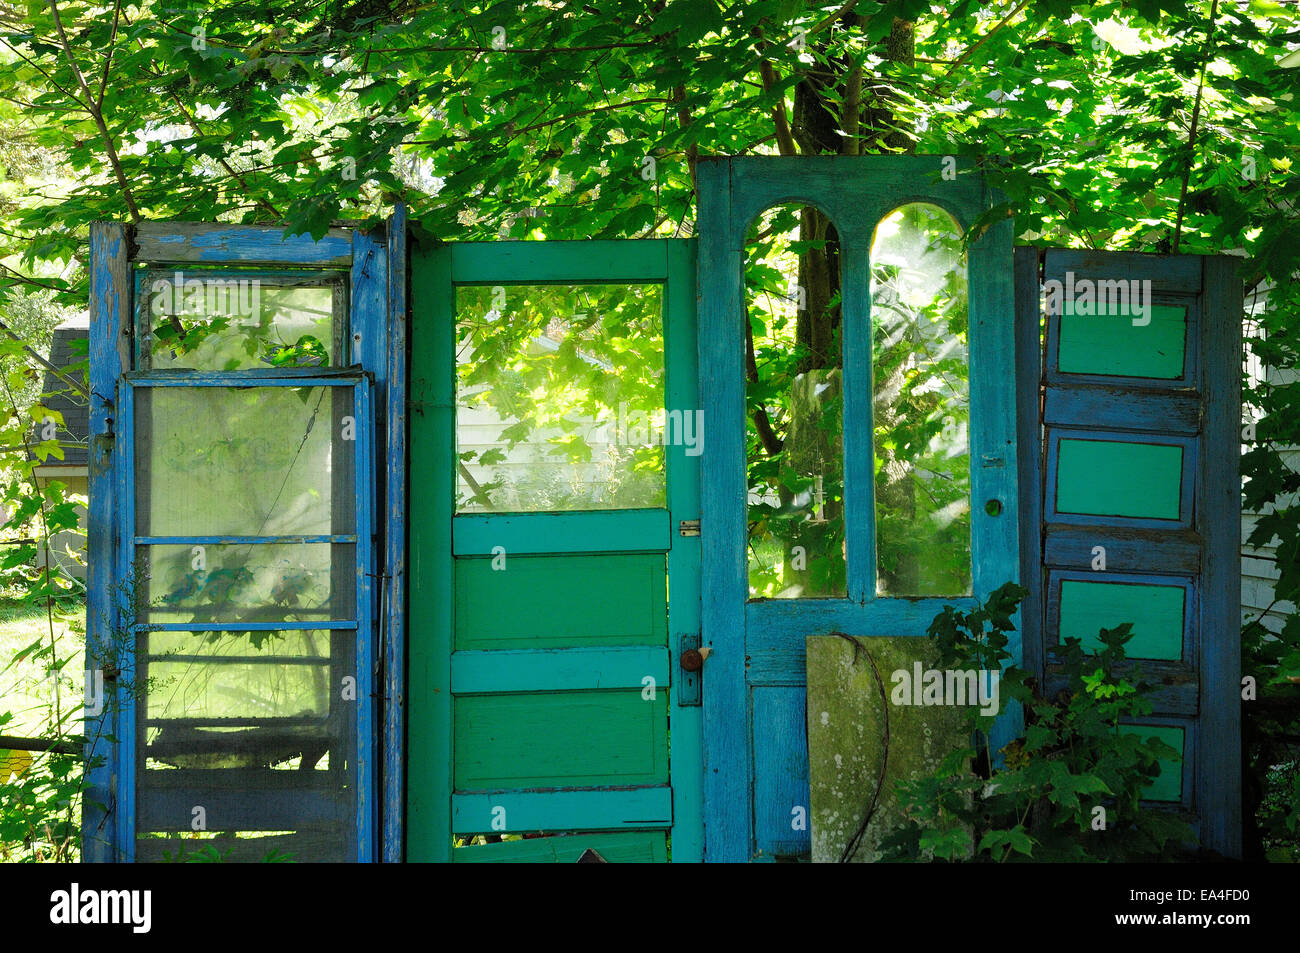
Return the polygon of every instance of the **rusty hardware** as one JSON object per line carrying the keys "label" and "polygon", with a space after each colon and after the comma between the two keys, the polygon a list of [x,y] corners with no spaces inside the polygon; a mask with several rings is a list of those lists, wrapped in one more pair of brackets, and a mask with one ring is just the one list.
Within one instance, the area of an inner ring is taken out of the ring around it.
{"label": "rusty hardware", "polygon": [[697,537],[701,535],[700,520],[697,519],[693,520],[681,520],[679,523],[679,535],[683,537]]}
{"label": "rusty hardware", "polygon": [[682,668],[688,672],[697,672],[701,670],[705,659],[711,654],[711,650],[708,646],[697,649],[693,648],[685,650],[681,656],[680,663]]}

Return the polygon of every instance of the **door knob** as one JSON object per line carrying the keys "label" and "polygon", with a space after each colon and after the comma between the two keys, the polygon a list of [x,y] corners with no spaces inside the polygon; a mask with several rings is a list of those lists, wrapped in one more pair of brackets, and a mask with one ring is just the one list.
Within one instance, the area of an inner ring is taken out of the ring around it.
{"label": "door knob", "polygon": [[696,672],[700,671],[706,658],[711,654],[711,647],[705,646],[698,649],[688,649],[682,653],[680,660],[681,667],[688,672]]}

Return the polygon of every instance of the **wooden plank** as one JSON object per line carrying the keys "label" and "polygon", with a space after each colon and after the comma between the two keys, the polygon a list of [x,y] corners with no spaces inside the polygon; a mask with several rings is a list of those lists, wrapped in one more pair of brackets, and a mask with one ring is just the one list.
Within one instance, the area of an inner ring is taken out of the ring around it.
{"label": "wooden plank", "polygon": [[408,245],[406,205],[398,203],[387,223],[387,266],[385,382],[386,430],[384,445],[385,468],[383,493],[385,520],[383,528],[385,577],[384,599],[383,692],[383,861],[400,863],[404,857],[405,710],[406,694],[406,577],[407,555],[406,516],[408,504],[406,477],[407,453],[407,377]]}
{"label": "wooden plank", "polygon": [[1094,559],[1104,553],[1106,570],[1125,572],[1157,572],[1189,575],[1199,572],[1201,563],[1200,537],[1192,529],[1172,531],[1101,526],[1079,526],[1049,523],[1045,528],[1044,563],[1046,567],[1089,569]]}
{"label": "wooden plank", "polygon": [[1058,642],[1062,644],[1067,637],[1080,638],[1085,651],[1098,651],[1104,646],[1099,637],[1099,629],[1115,627],[1124,622],[1133,623],[1132,637],[1124,649],[1129,658],[1177,660],[1184,657],[1184,631],[1190,599],[1190,585],[1161,585],[1111,581],[1089,581],[1066,579],[1060,582]]}
{"label": "wooden plank", "polygon": [[709,451],[704,455],[701,498],[701,563],[704,568],[701,609],[703,643],[713,648],[702,683],[704,721],[705,860],[722,862],[747,861],[751,854],[752,830],[751,745],[747,691],[744,680],[745,634],[744,604],[748,591],[746,512],[744,343],[742,270],[744,222],[737,223],[732,206],[732,159],[701,158],[697,164],[699,257],[699,377]]}
{"label": "wooden plank", "polygon": [[1177,521],[1183,511],[1182,491],[1184,466],[1184,447],[1172,444],[1086,439],[1072,437],[1059,440],[1055,489],[1055,511],[1064,514],[1125,517]]}
{"label": "wooden plank", "polygon": [[1200,429],[1201,400],[1194,391],[1150,391],[1123,384],[1103,383],[1063,387],[1049,384],[1045,394],[1044,417],[1048,426],[1077,428],[1085,425],[1090,428],[1113,430],[1131,430],[1194,436]]}
{"label": "wooden plank", "polygon": [[1202,628],[1201,659],[1202,717],[1198,728],[1205,757],[1197,765],[1196,788],[1203,821],[1203,846],[1233,859],[1242,856],[1241,744],[1240,589],[1239,533],[1241,496],[1240,491],[1241,337],[1243,292],[1235,258],[1206,258],[1201,349],[1204,356],[1205,449],[1200,458],[1197,501],[1198,525],[1206,546],[1201,581]]}
{"label": "wooden plank", "polygon": [[[1135,682],[1144,682],[1151,688],[1148,698],[1154,710],[1164,716],[1173,715],[1195,717],[1199,710],[1200,677],[1192,666],[1179,662],[1164,662],[1148,660],[1118,662],[1114,669],[1115,674]],[[1046,697],[1054,697],[1062,691],[1070,691],[1070,681],[1063,673],[1064,660],[1061,655],[1049,649],[1044,682]]]}
{"label": "wooden plank", "polygon": [[[844,533],[844,551],[847,597],[861,604],[875,595],[877,583],[876,548],[877,515],[875,501],[875,456],[873,419],[870,245],[868,236],[850,233],[841,235],[841,313],[843,396],[839,422],[844,502],[843,524],[857,531]],[[854,422],[863,422],[864,426],[854,426]]]}
{"label": "wooden plank", "polygon": [[750,650],[783,645],[797,648],[806,635],[838,633],[862,636],[923,635],[931,622],[948,604],[966,611],[974,607],[976,601],[972,597],[935,598],[880,599],[871,604],[871,612],[864,612],[863,607],[849,600],[829,599],[785,600],[776,599],[751,602],[744,606]]}
{"label": "wooden plank", "polygon": [[[462,847],[453,850],[452,859],[454,863],[575,863],[588,849],[593,850],[607,863],[662,863],[668,861],[665,832],[631,832],[560,835]],[[674,838],[674,860],[679,860],[677,843]]]}
{"label": "wooden plank", "polygon": [[406,794],[406,857],[413,862],[443,862],[451,860],[452,695],[450,670],[454,624],[454,572],[451,535],[452,501],[454,497],[455,291],[450,279],[450,251],[445,247],[416,246],[412,250],[411,272],[413,315],[410,390],[410,473],[418,475],[422,491],[412,495],[409,517],[410,577],[408,667],[411,690],[406,714],[409,733]]}
{"label": "wooden plank", "polygon": [[801,687],[756,687],[752,694],[754,732],[761,734],[767,743],[755,746],[755,855],[767,858],[782,857],[806,857],[811,850],[810,817],[809,766],[805,710],[805,690]]}
{"label": "wooden plank", "polygon": [[453,521],[453,543],[455,556],[477,556],[496,555],[499,548],[509,555],[639,552],[666,552],[671,544],[669,511],[663,509],[617,510],[558,513],[492,514],[459,514]]}
{"label": "wooden plank", "polygon": [[214,263],[251,262],[267,265],[297,265],[351,268],[353,261],[352,230],[332,227],[319,242],[307,234],[285,236],[283,228],[276,226],[173,222],[147,222],[135,226],[136,261],[156,263]]}
{"label": "wooden plank", "polygon": [[[453,830],[459,834],[547,831],[578,831],[669,827],[672,822],[672,791],[667,785],[629,788],[544,791],[503,791],[491,793],[457,794],[452,798]],[[494,821],[504,825],[504,830],[494,826]]]}
{"label": "wooden plank", "polygon": [[568,691],[591,689],[646,688],[645,678],[652,679],[651,687],[658,691],[668,691],[671,676],[667,649],[661,646],[622,646],[618,647],[573,647],[557,649],[495,651],[459,651],[452,655],[452,692],[457,695],[490,693]]}
{"label": "wooden plank", "polygon": [[[701,588],[700,537],[672,533],[683,520],[700,519],[700,456],[691,456],[683,443],[667,447],[667,496],[671,547],[666,558],[669,583],[668,623],[669,647],[674,687],[680,684],[681,675],[675,667],[682,651],[681,638],[700,634]],[[701,407],[699,392],[696,299],[697,244],[694,239],[668,242],[669,274],[665,297],[666,405],[671,409],[693,410]],[[676,862],[699,863],[704,857],[703,752],[703,710],[701,705],[683,706],[681,692],[672,691],[670,750],[673,796],[672,858]]]}
{"label": "wooden plank", "polygon": [[1042,520],[1043,444],[1041,435],[1042,353],[1041,316],[1038,273],[1039,253],[1035,247],[1015,247],[1013,259],[1016,339],[1015,354],[1017,435],[1018,448],[1020,579],[1027,592],[1019,610],[1024,669],[1042,678],[1044,609],[1041,524]]}
{"label": "wooden plank", "polygon": [[[117,557],[114,542],[117,515],[116,470],[122,465],[127,447],[118,445],[115,435],[116,396],[121,374],[129,368],[130,286],[127,229],[120,224],[99,222],[90,227],[90,369],[89,440],[87,546],[87,679],[119,662],[119,651],[129,648],[116,645],[120,594],[115,569]],[[115,698],[106,697],[100,714],[86,719],[86,781],[82,813],[83,859],[88,862],[109,862],[120,859],[123,848],[117,841],[118,821],[111,808],[119,799],[121,745],[107,740],[117,735]],[[103,678],[104,691],[111,692],[117,683]]]}
{"label": "wooden plank", "polygon": [[664,281],[668,277],[666,241],[650,239],[645,240],[593,241],[520,241],[464,242],[451,245],[451,279],[458,284],[502,285],[523,284],[589,284],[605,282],[643,283]]}
{"label": "wooden plank", "polygon": [[619,555],[552,557],[524,556],[455,560],[456,649],[558,648],[581,645],[666,645],[667,624],[665,560],[662,554],[623,554]]}
{"label": "wooden plank", "polygon": [[1191,255],[1167,255],[1130,252],[1118,252],[1090,249],[1061,249],[1051,248],[1046,250],[1044,262],[1044,279],[1064,281],[1067,272],[1074,272],[1076,282],[1082,278],[1091,281],[1112,280],[1137,281],[1150,280],[1153,294],[1194,294],[1201,288],[1202,258]]}
{"label": "wooden plank", "polygon": [[664,784],[668,782],[667,693],[659,691],[648,701],[639,686],[635,689],[521,694],[457,696],[454,701],[455,747],[455,786],[458,791],[502,789]]}

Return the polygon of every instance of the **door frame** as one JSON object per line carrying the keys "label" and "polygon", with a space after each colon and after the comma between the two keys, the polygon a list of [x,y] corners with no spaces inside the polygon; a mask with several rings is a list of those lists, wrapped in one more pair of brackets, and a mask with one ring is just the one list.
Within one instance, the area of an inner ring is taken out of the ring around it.
{"label": "door frame", "polygon": [[[769,207],[794,203],[817,207],[835,221],[845,250],[842,313],[846,419],[871,420],[869,249],[874,226],[888,213],[913,201],[937,205],[951,214],[964,233],[997,201],[970,161],[951,156],[861,156],[857,157],[702,157],[698,163],[699,211],[700,373],[709,446],[702,463],[702,605],[703,641],[713,649],[703,681],[707,861],[748,861],[754,850],[754,739],[748,674],[752,646],[746,634],[760,631],[776,646],[785,684],[803,684],[803,635],[834,631],[861,636],[922,634],[942,603],[968,607],[1004,582],[1019,580],[1015,350],[1011,220],[992,223],[967,251],[969,286],[973,599],[875,599],[872,437],[844,428],[846,522],[866,528],[848,538],[848,598],[748,603],[743,274],[745,238],[750,223]],[[1000,501],[1000,514],[990,517],[976,501]],[[1022,655],[1018,631],[1007,647],[1018,662]],[[1005,714],[1000,732],[1009,736],[1014,724]]]}
{"label": "door frame", "polygon": [[[455,291],[461,285],[620,283],[664,283],[665,397],[667,408],[695,409],[699,406],[696,340],[695,240],[648,240],[516,242],[412,243],[410,269],[412,311],[409,412],[412,418],[430,418],[434,440],[408,439],[410,475],[423,488],[410,499],[407,732],[406,857],[411,860],[444,862],[452,860],[454,768],[451,658],[455,631],[454,540],[456,389]],[[676,690],[670,694],[670,784],[672,792],[672,857],[678,861],[703,859],[702,707],[680,705]],[[667,552],[669,669],[675,687],[682,677],[676,659],[682,636],[699,635],[699,538],[670,532]],[[666,455],[669,528],[699,517],[699,457],[689,457],[682,446],[668,446]]]}
{"label": "door frame", "polygon": [[[359,695],[356,853],[357,861],[400,859],[401,805],[404,721],[401,717],[404,631],[403,567],[404,537],[383,520],[383,504],[400,518],[405,498],[404,434],[406,285],[405,281],[406,209],[399,204],[385,224],[371,231],[333,226],[319,240],[308,234],[286,235],[282,227],[178,222],[92,223],[90,238],[90,374],[87,565],[87,685],[93,684],[93,669],[100,671],[105,690],[99,713],[85,716],[85,783],[82,814],[83,856],[87,862],[131,862],[135,852],[135,712],[129,684],[134,668],[134,639],[128,636],[133,612],[129,550],[133,542],[134,468],[130,413],[132,389],[144,386],[280,386],[339,385],[343,378],[355,378],[363,443],[357,465],[358,507],[371,525],[366,539],[358,538],[358,685],[369,687]],[[184,384],[162,380],[167,373],[133,370],[139,265],[218,270],[254,268],[309,275],[317,271],[348,272],[350,367],[321,371],[187,372]],[[388,574],[377,587],[375,565],[380,552],[388,553]]]}

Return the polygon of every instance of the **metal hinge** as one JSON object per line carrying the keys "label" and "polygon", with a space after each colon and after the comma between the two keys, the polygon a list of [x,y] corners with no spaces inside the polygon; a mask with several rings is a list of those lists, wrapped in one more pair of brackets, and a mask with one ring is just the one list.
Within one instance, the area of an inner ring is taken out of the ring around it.
{"label": "metal hinge", "polygon": [[701,535],[701,522],[698,518],[693,520],[681,520],[679,524],[679,535],[683,537],[697,537]]}

